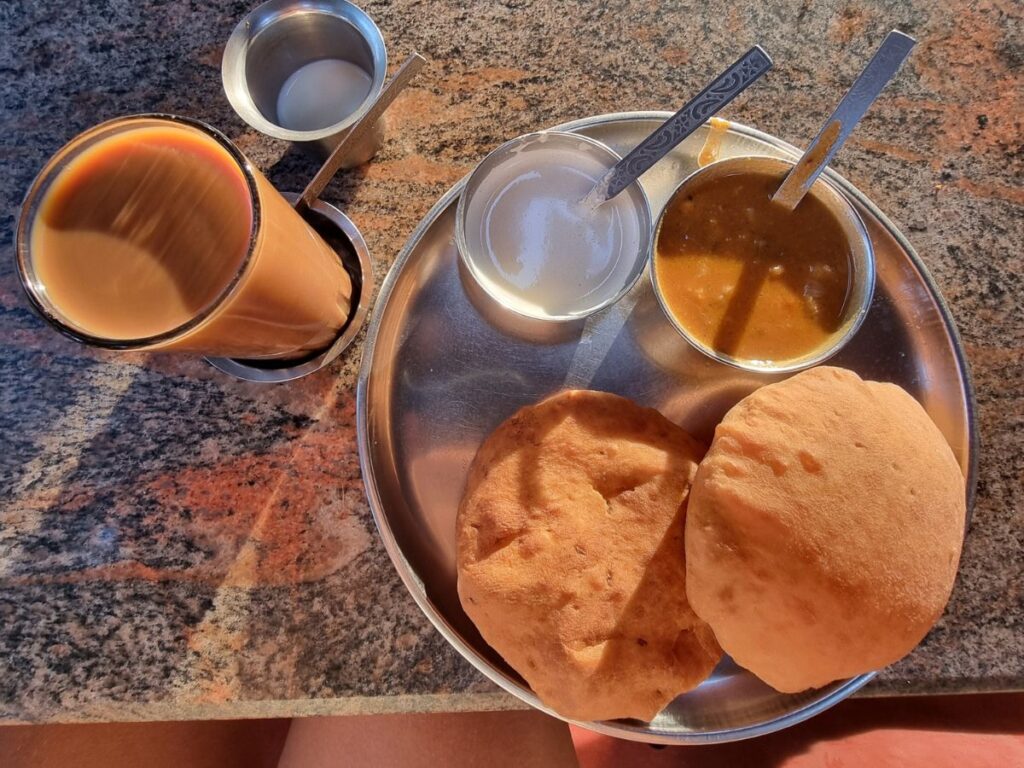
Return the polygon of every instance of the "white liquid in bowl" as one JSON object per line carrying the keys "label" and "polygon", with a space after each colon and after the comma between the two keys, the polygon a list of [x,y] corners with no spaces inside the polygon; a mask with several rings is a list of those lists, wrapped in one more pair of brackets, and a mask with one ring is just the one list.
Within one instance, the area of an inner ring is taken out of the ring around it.
{"label": "white liquid in bowl", "polygon": [[305,65],[294,72],[284,83],[279,93],[277,103],[277,122],[288,130],[305,131],[319,130],[338,123],[359,109],[370,93],[372,85],[371,75],[354,63],[338,59],[322,59]]}
{"label": "white liquid in bowl", "polygon": [[649,224],[636,202],[639,195],[626,192],[596,208],[582,204],[582,200],[616,160],[590,143],[560,138],[555,141],[536,141],[500,159],[492,168],[488,161],[481,168],[482,178],[472,180],[464,217],[467,254],[474,275],[490,295],[509,308],[532,317],[583,316],[618,296],[635,278],[646,254]]}

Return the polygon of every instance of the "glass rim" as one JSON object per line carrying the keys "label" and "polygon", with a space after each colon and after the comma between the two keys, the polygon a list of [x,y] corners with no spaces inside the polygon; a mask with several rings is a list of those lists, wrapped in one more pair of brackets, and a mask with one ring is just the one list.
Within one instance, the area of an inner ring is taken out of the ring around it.
{"label": "glass rim", "polygon": [[656,268],[658,245],[666,213],[685,187],[698,177],[721,171],[723,166],[736,165],[753,162],[775,164],[781,168],[792,168],[796,162],[792,160],[763,155],[739,155],[718,160],[698,168],[686,176],[673,190],[660,212],[654,230],[651,251],[650,275],[654,293],[661,310],[677,333],[695,349],[713,360],[749,372],[768,374],[793,373],[821,364],[835,355],[854,337],[866,318],[873,299],[876,280],[874,248],[863,220],[853,203],[839,187],[823,176],[817,178],[808,193],[825,190],[834,197],[847,216],[837,216],[844,230],[853,229],[861,246],[862,258],[855,260],[850,291],[859,293],[859,301],[850,307],[843,323],[831,339],[815,351],[805,355],[780,361],[763,361],[738,358],[724,353],[700,341],[676,318],[663,294]]}
{"label": "glass rim", "polygon": [[[19,279],[23,289],[36,312],[53,327],[67,337],[84,344],[112,350],[139,350],[177,339],[205,323],[237,292],[243,279],[250,269],[261,228],[262,217],[257,184],[251,163],[226,135],[201,120],[167,113],[141,113],[106,120],[74,136],[50,157],[32,181],[20,207],[16,236],[16,257]],[[103,134],[119,125],[147,120],[162,121],[195,129],[212,139],[227,152],[242,174],[249,193],[252,214],[246,253],[232,277],[209,303],[185,322],[159,334],[129,339],[112,339],[92,334],[71,324],[60,316],[56,306],[39,289],[42,285],[34,276],[31,260],[31,229],[40,193],[62,172],[54,169],[76,143],[87,138]]]}
{"label": "glass rim", "polygon": [[455,239],[460,260],[476,283],[488,297],[505,310],[528,320],[557,324],[579,322],[620,301],[639,280],[649,259],[655,238],[653,211],[645,190],[639,182],[633,182],[624,192],[636,189],[640,196],[639,204],[634,206],[637,212],[641,245],[636,254],[628,279],[616,292],[595,305],[579,312],[559,314],[534,314],[512,305],[496,293],[479,274],[466,232],[469,200],[474,190],[473,186],[505,155],[520,145],[544,137],[555,136],[556,140],[569,139],[585,143],[604,153],[611,159],[610,168],[623,158],[618,152],[603,142],[579,133],[555,130],[543,130],[520,135],[503,143],[489,152],[466,177],[456,206]]}

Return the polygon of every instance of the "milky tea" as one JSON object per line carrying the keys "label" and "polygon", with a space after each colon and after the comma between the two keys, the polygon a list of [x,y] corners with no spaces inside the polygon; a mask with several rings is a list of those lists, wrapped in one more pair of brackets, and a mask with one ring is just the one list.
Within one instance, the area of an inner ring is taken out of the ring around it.
{"label": "milky tea", "polygon": [[28,291],[46,316],[85,341],[118,348],[179,349],[220,356],[251,358],[300,357],[328,347],[348,319],[352,284],[337,256],[258,171],[207,128],[187,121],[141,117],[112,121],[80,136],[54,158],[36,182],[19,229],[19,261]]}

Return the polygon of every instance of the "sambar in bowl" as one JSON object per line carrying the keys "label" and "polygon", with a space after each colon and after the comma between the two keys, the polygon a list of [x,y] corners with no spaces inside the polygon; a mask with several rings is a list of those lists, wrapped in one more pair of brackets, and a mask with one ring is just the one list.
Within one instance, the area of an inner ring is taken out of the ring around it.
{"label": "sambar in bowl", "polygon": [[875,280],[873,249],[861,218],[843,194],[825,179],[818,179],[793,211],[773,201],[772,196],[793,165],[789,161],[766,157],[737,157],[709,164],[684,179],[669,199],[658,221],[653,252],[652,277],[656,295],[667,317],[686,340],[712,358],[743,369],[767,372],[795,371],[820,363],[837,352],[858,330],[870,306]]}

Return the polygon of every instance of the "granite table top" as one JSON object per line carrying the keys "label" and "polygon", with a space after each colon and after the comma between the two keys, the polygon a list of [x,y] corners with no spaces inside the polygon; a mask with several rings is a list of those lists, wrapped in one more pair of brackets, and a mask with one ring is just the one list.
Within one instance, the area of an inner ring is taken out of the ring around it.
{"label": "granite table top", "polygon": [[[354,391],[360,352],[354,350],[319,374],[285,386],[261,386],[235,381],[195,358],[102,353],[61,338],[31,312],[16,280],[12,240],[20,198],[47,157],[77,132],[116,115],[155,111],[199,117],[224,130],[280,189],[300,190],[316,166],[288,144],[257,135],[234,115],[221,91],[219,65],[224,41],[251,3],[208,0],[46,0],[0,4],[0,158],[0,712],[4,721],[136,720],[505,708],[518,706],[449,648],[408,597],[377,537],[361,485],[355,438]],[[438,197],[498,143],[521,133],[595,113],[675,107],[752,42],[764,43],[776,59],[775,71],[728,109],[725,115],[804,146],[887,30],[897,25],[921,40],[910,62],[857,130],[835,164],[908,234],[948,300],[973,370],[982,449],[977,500],[954,595],[942,620],[915,653],[878,675],[863,695],[1024,689],[1024,203],[1021,116],[1024,112],[1024,9],[1010,0],[927,2],[852,0],[790,3],[521,0],[480,3],[369,0],[364,5],[381,27],[395,62],[416,48],[433,64],[390,110],[387,142],[374,161],[335,180],[325,194],[359,224],[375,259],[378,284],[414,226]]]}

